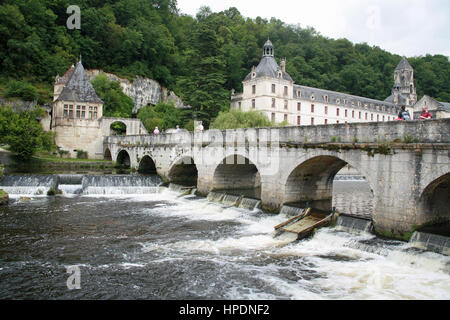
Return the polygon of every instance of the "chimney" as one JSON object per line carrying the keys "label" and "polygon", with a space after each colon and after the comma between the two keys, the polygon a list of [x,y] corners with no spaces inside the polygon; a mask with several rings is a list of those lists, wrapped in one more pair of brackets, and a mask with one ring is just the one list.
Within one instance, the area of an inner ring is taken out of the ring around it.
{"label": "chimney", "polygon": [[282,58],[284,59],[281,59],[280,66],[283,72],[286,72],[286,58]]}

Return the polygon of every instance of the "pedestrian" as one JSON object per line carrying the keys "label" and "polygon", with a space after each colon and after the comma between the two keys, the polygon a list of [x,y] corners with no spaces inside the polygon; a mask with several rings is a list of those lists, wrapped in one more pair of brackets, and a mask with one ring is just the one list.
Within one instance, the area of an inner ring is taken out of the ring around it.
{"label": "pedestrian", "polygon": [[411,115],[410,117],[409,111],[408,111],[404,108],[407,108],[403,105],[401,108],[401,109],[398,115],[398,119],[395,120],[402,120],[406,121],[411,120]]}
{"label": "pedestrian", "polygon": [[203,132],[204,130],[204,128],[202,124],[200,124],[199,127],[198,126],[200,132]]}
{"label": "pedestrian", "polygon": [[181,132],[181,128],[180,130],[179,125],[176,125],[176,131],[177,133]]}
{"label": "pedestrian", "polygon": [[419,118],[419,119],[424,120],[432,119],[432,116],[430,112],[429,113],[426,107],[423,107],[422,112],[422,113]]}
{"label": "pedestrian", "polygon": [[153,132],[155,135],[158,135],[160,132],[157,126],[156,126]]}

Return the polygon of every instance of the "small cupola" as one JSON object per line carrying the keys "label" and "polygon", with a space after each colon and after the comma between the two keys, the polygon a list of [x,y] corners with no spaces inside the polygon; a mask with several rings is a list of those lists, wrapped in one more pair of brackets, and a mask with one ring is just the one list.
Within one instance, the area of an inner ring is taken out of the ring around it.
{"label": "small cupola", "polygon": [[274,48],[272,42],[268,39],[264,45],[263,48],[263,57],[274,57]]}

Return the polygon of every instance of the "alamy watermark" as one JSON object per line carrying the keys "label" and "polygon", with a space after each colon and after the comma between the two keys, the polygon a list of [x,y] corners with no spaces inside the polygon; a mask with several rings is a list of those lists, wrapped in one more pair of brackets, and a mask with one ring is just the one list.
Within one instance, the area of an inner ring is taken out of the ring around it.
{"label": "alamy watermark", "polygon": [[71,5],[67,8],[66,12],[67,14],[71,14],[68,18],[66,22],[66,25],[69,30],[77,29],[81,29],[81,11],[78,5]]}
{"label": "alamy watermark", "polygon": [[76,265],[72,266],[68,266],[66,269],[66,273],[70,274],[66,282],[67,287],[69,290],[80,289],[81,289],[81,274],[80,267]]}

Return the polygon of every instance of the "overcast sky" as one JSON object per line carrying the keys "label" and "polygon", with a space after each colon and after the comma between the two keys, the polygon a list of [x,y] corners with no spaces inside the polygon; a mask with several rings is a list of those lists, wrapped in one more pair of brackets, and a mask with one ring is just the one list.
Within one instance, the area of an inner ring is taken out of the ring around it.
{"label": "overcast sky", "polygon": [[180,12],[194,16],[202,5],[209,6],[213,12],[221,11],[235,6],[244,17],[256,18],[258,16],[269,19],[274,17],[288,24],[298,24],[302,27],[310,26],[325,36],[331,38],[346,38],[355,43],[366,42],[370,45],[375,45],[389,52],[409,57],[430,54],[443,54],[450,58],[450,0],[271,0],[177,0]]}

